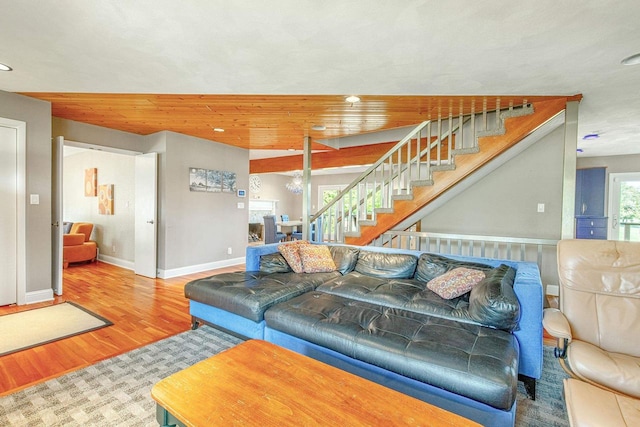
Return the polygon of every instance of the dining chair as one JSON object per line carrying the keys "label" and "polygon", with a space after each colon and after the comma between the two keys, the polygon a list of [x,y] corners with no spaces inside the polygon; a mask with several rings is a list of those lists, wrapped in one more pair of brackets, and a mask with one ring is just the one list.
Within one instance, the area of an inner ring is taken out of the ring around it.
{"label": "dining chair", "polygon": [[286,234],[278,232],[276,226],[275,215],[267,215],[263,217],[264,225],[264,240],[265,244],[274,243],[280,242],[286,238]]}
{"label": "dining chair", "polygon": [[[322,217],[318,217],[315,222],[311,224],[311,241],[315,242],[319,242],[323,241],[322,236]],[[294,232],[291,236],[292,239],[297,240],[303,240],[303,232]],[[319,231],[321,232],[317,233],[316,234],[316,224]]]}

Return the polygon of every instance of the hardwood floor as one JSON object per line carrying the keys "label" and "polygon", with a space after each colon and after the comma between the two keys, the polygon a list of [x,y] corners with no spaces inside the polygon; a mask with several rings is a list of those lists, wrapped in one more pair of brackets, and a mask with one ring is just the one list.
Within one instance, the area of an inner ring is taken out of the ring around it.
{"label": "hardwood floor", "polygon": [[115,356],[190,329],[190,317],[188,313],[188,300],[184,297],[183,288],[189,281],[221,272],[243,270],[245,265],[241,265],[164,280],[137,276],[131,271],[100,262],[73,265],[64,270],[63,295],[49,302],[22,306],[0,306],[0,315],[56,304],[66,301],[72,301],[110,320],[115,325],[0,357],[0,397],[37,383],[88,366],[101,360]]}

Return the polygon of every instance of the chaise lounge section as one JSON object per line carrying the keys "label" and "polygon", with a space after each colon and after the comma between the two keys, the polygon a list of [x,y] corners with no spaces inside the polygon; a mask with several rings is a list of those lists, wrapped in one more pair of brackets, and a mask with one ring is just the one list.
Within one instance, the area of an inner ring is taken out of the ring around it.
{"label": "chaise lounge section", "polygon": [[[542,359],[542,286],[536,264],[467,257],[447,257],[414,251],[335,245],[327,245],[335,266],[334,271],[315,273],[295,273],[279,252],[276,244],[247,248],[247,271],[223,274],[190,282],[185,288],[195,326],[202,321],[247,337],[264,339],[372,380],[487,425],[514,425],[515,419],[517,377],[526,379],[532,394],[536,378],[540,378]],[[468,292],[445,300],[427,287],[433,279],[448,276],[461,269],[481,271],[484,279]]]}

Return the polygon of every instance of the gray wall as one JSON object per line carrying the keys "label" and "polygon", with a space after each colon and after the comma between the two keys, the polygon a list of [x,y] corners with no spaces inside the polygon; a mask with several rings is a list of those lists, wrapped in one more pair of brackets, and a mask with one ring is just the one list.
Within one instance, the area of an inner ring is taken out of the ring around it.
{"label": "gray wall", "polygon": [[[504,164],[440,208],[423,218],[421,231],[460,234],[470,234],[549,239],[561,239],[564,125],[555,130],[505,164]],[[548,247],[543,250],[541,275],[544,285],[558,283],[556,257],[556,250]],[[545,213],[537,213],[537,203],[545,203]],[[530,259],[535,261],[535,254],[530,254]]]}
{"label": "gray wall", "polygon": [[[447,233],[559,239],[561,234],[562,194],[564,127],[561,126],[514,158],[494,171],[443,206],[425,217],[422,222],[422,231]],[[545,213],[537,213],[537,203],[545,203]]]}
{"label": "gray wall", "polygon": [[[26,122],[26,191],[27,195],[26,214],[26,292],[32,292],[51,289],[51,172],[52,168],[51,151],[51,106],[49,102],[42,101],[16,94],[0,91],[0,117]],[[40,203],[36,205],[29,204],[29,194],[38,194]]]}
{"label": "gray wall", "polygon": [[[158,152],[158,269],[163,270],[162,275],[171,274],[168,270],[186,269],[185,272],[198,270],[198,266],[229,262],[244,257],[247,242],[248,218],[247,199],[238,198],[235,193],[199,193],[189,191],[189,167],[232,171],[236,172],[238,188],[248,188],[249,155],[247,150],[171,132],[161,132],[146,136],[142,136],[62,119],[54,119],[54,135],[62,135],[68,140],[142,152]],[[237,209],[237,202],[245,202],[245,208]],[[226,252],[229,247],[233,250],[231,256]]]}
{"label": "gray wall", "polygon": [[[162,219],[164,224],[165,242],[164,252],[159,254],[158,263],[159,268],[167,270],[240,257],[244,256],[248,240],[248,204],[246,198],[238,198],[235,193],[221,193],[191,192],[189,188],[189,169],[192,167],[236,172],[237,176],[237,187],[248,189],[249,154],[248,150],[170,132],[164,132],[166,137],[165,173],[163,187]],[[244,203],[244,207],[240,209],[236,206],[238,202]],[[226,252],[229,247],[233,250],[231,256]]]}
{"label": "gray wall", "polygon": [[[577,162],[577,168],[603,167],[607,167],[607,173],[640,172],[640,154],[634,155],[617,156],[595,157],[578,157]],[[640,139],[640,134],[638,138]]]}
{"label": "gray wall", "polygon": [[63,136],[68,140],[91,144],[144,153],[149,152],[150,142],[144,137],[139,135],[89,124],[53,117],[52,122],[52,134],[54,137]]}

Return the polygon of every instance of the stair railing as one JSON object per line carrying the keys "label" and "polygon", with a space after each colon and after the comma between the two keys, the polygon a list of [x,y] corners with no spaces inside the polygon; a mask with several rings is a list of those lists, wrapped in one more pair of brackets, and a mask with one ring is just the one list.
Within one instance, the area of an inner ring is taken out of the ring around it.
{"label": "stair railing", "polygon": [[[470,114],[464,115],[460,108],[460,114],[454,117],[450,107],[448,116],[422,122],[350,184],[337,194],[335,198],[310,218],[310,224],[322,217],[322,240],[343,243],[346,236],[359,236],[359,225],[375,225],[376,213],[393,213],[393,201],[403,199],[408,200],[412,199],[412,187],[417,186],[433,185],[432,172],[440,170],[455,170],[454,155],[474,152],[478,150],[477,138],[503,130],[503,118],[500,113],[500,102],[497,100],[497,111],[487,112],[485,99],[482,112],[476,114],[473,102]],[[509,113],[513,116],[513,105],[509,109]],[[490,119],[495,115],[495,121]]]}

